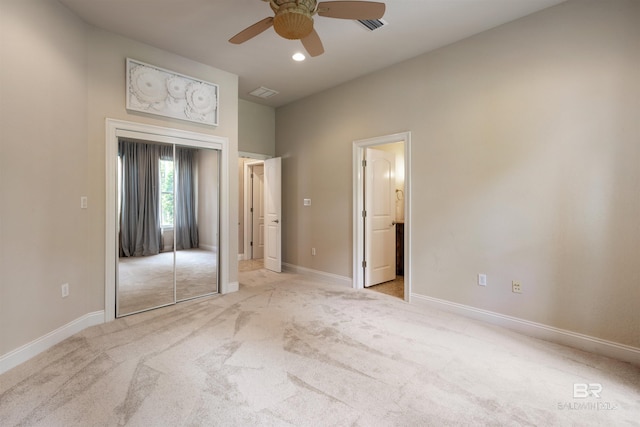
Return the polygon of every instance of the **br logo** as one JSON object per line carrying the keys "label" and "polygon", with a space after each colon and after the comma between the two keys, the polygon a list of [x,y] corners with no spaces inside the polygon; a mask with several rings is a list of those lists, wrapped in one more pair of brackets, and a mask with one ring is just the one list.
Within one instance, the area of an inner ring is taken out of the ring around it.
{"label": "br logo", "polygon": [[602,385],[599,383],[575,383],[573,387],[573,398],[589,398],[587,397],[601,398],[600,394],[602,391]]}

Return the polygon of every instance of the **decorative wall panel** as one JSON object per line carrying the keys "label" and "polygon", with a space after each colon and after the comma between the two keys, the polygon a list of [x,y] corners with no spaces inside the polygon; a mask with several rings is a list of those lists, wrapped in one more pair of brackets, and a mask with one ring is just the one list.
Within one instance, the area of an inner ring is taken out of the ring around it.
{"label": "decorative wall panel", "polygon": [[126,100],[126,108],[130,110],[169,117],[216,126],[218,125],[218,98],[219,90],[218,85],[200,80],[127,58],[126,63],[127,89]]}

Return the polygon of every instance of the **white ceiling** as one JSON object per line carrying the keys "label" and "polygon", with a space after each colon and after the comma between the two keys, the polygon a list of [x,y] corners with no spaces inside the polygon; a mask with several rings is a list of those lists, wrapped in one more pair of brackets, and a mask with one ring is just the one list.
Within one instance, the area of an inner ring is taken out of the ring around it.
{"label": "white ceiling", "polygon": [[[259,0],[58,0],[90,24],[238,75],[239,79],[239,97],[266,105],[278,107],[339,84],[446,45],[561,2],[565,0],[386,0],[386,12],[383,18],[389,24],[373,32],[366,30],[356,21],[352,21],[315,16],[315,27],[323,42],[326,53],[298,64],[290,58],[296,51],[304,52],[301,43],[280,38],[272,28],[241,45],[232,45],[227,40],[246,27],[272,14],[269,4]],[[266,100],[247,95],[250,91],[261,85],[275,90],[280,93]]]}

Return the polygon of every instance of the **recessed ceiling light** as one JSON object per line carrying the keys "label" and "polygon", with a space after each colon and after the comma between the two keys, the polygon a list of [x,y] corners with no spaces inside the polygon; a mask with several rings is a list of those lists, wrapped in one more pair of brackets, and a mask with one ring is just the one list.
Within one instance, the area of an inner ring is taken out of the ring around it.
{"label": "recessed ceiling light", "polygon": [[298,61],[298,62],[303,61],[306,59],[305,55],[299,52],[296,52],[292,57],[293,60]]}

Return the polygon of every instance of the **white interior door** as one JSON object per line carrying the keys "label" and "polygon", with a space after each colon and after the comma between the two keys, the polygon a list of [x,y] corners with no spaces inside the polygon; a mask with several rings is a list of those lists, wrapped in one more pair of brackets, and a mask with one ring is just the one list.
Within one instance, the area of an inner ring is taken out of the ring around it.
{"label": "white interior door", "polygon": [[256,165],[252,167],[252,226],[251,249],[251,255],[252,259],[262,259],[264,256],[264,218],[265,214],[264,187],[264,165]]}
{"label": "white interior door", "polygon": [[396,266],[395,259],[395,154],[367,147],[365,154],[366,163],[365,172],[365,207],[366,215],[364,219],[365,223],[365,279],[364,286],[367,287],[395,279]]}
{"label": "white interior door", "polygon": [[265,159],[264,168],[265,232],[264,253],[265,268],[277,272],[281,272],[281,158]]}

